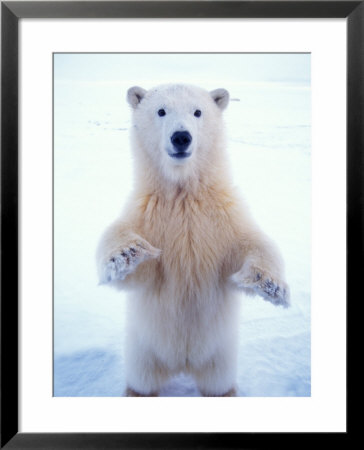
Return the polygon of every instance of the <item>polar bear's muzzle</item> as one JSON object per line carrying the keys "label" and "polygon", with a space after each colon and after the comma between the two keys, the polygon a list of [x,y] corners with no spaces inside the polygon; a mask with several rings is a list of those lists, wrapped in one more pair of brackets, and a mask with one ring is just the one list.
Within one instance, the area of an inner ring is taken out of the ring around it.
{"label": "polar bear's muzzle", "polygon": [[188,149],[192,141],[192,135],[187,131],[175,131],[171,137],[171,142],[173,146],[173,152],[168,153],[171,157],[179,159],[188,157],[192,154],[188,150]]}

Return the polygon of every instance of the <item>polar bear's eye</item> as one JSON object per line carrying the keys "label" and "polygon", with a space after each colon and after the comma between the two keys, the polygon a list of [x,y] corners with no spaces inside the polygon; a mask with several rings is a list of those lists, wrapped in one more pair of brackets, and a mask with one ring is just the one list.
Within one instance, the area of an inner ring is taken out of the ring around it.
{"label": "polar bear's eye", "polygon": [[196,117],[200,117],[202,113],[201,112],[201,111],[197,109],[194,113],[195,118]]}
{"label": "polar bear's eye", "polygon": [[158,111],[158,115],[161,117],[166,115],[166,113],[164,109],[159,109]]}

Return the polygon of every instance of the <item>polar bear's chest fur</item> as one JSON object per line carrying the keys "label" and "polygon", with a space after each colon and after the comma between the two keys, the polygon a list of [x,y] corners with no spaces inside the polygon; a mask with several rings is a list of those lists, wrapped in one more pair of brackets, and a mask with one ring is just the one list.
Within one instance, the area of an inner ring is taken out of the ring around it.
{"label": "polar bear's chest fur", "polygon": [[142,198],[139,211],[140,234],[154,246],[162,250],[161,257],[153,264],[149,264],[149,273],[143,273],[144,279],[153,278],[153,282],[160,290],[169,291],[171,296],[183,302],[191,299],[203,301],[202,297],[210,297],[226,282],[226,278],[236,270],[230,263],[236,242],[230,216],[233,200],[226,193],[206,191],[197,196],[181,191],[177,191],[175,195],[165,196],[154,194],[149,195]]}

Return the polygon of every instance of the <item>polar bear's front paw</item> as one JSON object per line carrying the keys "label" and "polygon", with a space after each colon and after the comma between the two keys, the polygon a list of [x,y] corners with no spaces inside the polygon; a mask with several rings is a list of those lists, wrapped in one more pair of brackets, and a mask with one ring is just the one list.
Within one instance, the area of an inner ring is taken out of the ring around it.
{"label": "polar bear's front paw", "polygon": [[109,257],[104,267],[103,273],[100,280],[100,284],[104,284],[116,280],[124,280],[126,276],[133,272],[139,264],[147,260],[156,258],[160,255],[161,251],[153,247],[146,242],[135,242],[121,249]]}
{"label": "polar bear's front paw", "polygon": [[287,308],[290,304],[289,288],[286,283],[278,278],[271,275],[265,271],[259,268],[251,266],[245,267],[244,265],[241,270],[232,275],[231,280],[239,288],[245,289],[249,292],[254,292],[275,305],[281,305]]}

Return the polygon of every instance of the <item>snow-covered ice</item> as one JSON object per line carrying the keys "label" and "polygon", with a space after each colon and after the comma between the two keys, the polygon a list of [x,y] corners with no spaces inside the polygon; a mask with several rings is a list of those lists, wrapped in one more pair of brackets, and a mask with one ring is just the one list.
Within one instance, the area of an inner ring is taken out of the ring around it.
{"label": "snow-covered ice", "polygon": [[[54,114],[54,396],[121,396],[124,390],[123,351],[125,308],[124,294],[99,284],[96,274],[95,251],[98,240],[105,227],[118,216],[133,183],[128,131],[130,124],[130,111],[125,99],[127,87],[137,84],[149,88],[162,82],[188,82],[209,89],[223,87],[229,90],[232,100],[225,114],[229,152],[234,180],[239,187],[261,228],[276,241],[284,256],[292,303],[289,309],[274,306],[259,297],[241,297],[238,383],[240,396],[310,396],[311,388],[310,344],[311,180],[311,95],[309,77],[301,75],[309,71],[309,55],[229,55],[210,55],[205,64],[196,64],[196,56],[182,55],[159,55],[155,64],[149,65],[155,55],[96,55],[55,55]],[[161,394],[165,396],[198,396],[193,379],[181,374],[166,385]],[[178,61],[184,58],[183,76]]]}

